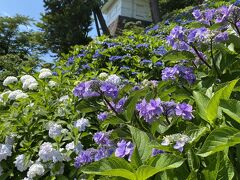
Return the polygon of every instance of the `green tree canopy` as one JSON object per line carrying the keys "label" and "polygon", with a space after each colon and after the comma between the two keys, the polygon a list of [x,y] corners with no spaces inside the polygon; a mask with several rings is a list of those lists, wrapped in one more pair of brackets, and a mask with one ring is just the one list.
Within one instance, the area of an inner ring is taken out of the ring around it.
{"label": "green tree canopy", "polygon": [[32,70],[37,66],[40,61],[39,55],[45,52],[45,48],[41,45],[42,37],[42,33],[31,30],[29,27],[33,21],[33,20],[28,17],[20,15],[16,15],[15,17],[0,17],[0,81],[2,82],[8,75],[12,75],[17,76],[20,71],[25,67],[31,67]]}
{"label": "green tree canopy", "polygon": [[50,49],[53,52],[59,54],[68,52],[71,46],[78,44],[87,44],[90,40],[88,33],[91,29],[91,13],[92,15],[91,6],[83,0],[44,0],[45,13],[42,14],[41,23],[38,23],[38,25],[43,31],[45,42],[46,47]]}

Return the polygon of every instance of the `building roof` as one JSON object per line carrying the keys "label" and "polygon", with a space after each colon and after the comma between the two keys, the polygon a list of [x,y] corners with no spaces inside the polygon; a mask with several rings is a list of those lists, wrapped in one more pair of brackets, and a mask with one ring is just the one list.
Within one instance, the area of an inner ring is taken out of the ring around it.
{"label": "building roof", "polygon": [[102,10],[103,13],[107,13],[108,9],[116,0],[108,0],[107,3],[105,3],[101,10]]}

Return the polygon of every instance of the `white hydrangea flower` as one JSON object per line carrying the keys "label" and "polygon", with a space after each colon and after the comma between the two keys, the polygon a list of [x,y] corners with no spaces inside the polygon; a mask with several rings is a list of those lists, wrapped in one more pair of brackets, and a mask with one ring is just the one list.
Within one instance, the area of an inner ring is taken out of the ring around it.
{"label": "white hydrangea flower", "polygon": [[31,90],[35,90],[36,89],[38,84],[35,78],[31,77],[29,78],[28,78],[24,80],[22,88],[25,90],[30,89]]}
{"label": "white hydrangea flower", "polygon": [[20,79],[20,80],[23,84],[27,79],[35,79],[33,76],[29,75],[23,75]]}
{"label": "white hydrangea flower", "polygon": [[24,170],[28,170],[26,169],[34,162],[30,161],[27,163],[25,161],[25,155],[23,154],[20,155],[18,155],[15,160],[14,163],[16,168],[21,172],[26,171]]}
{"label": "white hydrangea flower", "polygon": [[64,96],[63,96],[59,98],[59,102],[63,102],[68,100],[70,98],[68,97],[70,96],[66,95]]}
{"label": "white hydrangea flower", "polygon": [[2,174],[3,169],[2,168],[0,164],[0,177]]}
{"label": "white hydrangea flower", "polygon": [[25,93],[21,93],[17,94],[15,98],[16,100],[22,98],[27,98],[29,96]]}
{"label": "white hydrangea flower", "polygon": [[75,127],[79,129],[80,132],[85,131],[86,127],[89,127],[90,125],[89,120],[84,118],[80,118],[82,119],[77,120],[74,124]]}
{"label": "white hydrangea flower", "polygon": [[0,161],[5,160],[6,160],[7,157],[12,155],[12,150],[11,152],[12,146],[11,145],[5,144],[0,144]]}
{"label": "white hydrangea flower", "polygon": [[52,76],[52,72],[46,72],[48,71],[44,72],[43,72],[39,74],[39,78],[42,79],[48,78],[48,77]]}
{"label": "white hydrangea flower", "polygon": [[56,124],[58,123],[53,123],[51,127],[50,125],[49,132],[49,137],[53,138],[53,139],[61,135],[62,132],[61,132],[63,128],[61,127],[63,126]]}
{"label": "white hydrangea flower", "polygon": [[46,68],[42,68],[40,71],[40,73],[45,72],[52,72],[50,69]]}
{"label": "white hydrangea flower", "polygon": [[40,176],[44,175],[45,170],[42,164],[38,163],[36,163],[32,165],[31,166],[28,171],[27,174],[28,178],[33,178],[37,176],[37,175]]}
{"label": "white hydrangea flower", "polygon": [[100,77],[98,78],[103,80],[106,79],[108,76],[108,74],[104,72],[103,72],[101,73],[100,73],[98,77]]}
{"label": "white hydrangea flower", "polygon": [[43,162],[51,161],[52,159],[53,153],[52,153],[54,149],[53,150],[52,144],[48,142],[44,142],[40,147],[40,150],[38,154],[40,158]]}
{"label": "white hydrangea flower", "polygon": [[109,76],[108,77],[106,80],[108,82],[112,83],[116,85],[119,85],[121,82],[121,78],[115,74]]}
{"label": "white hydrangea flower", "polygon": [[21,91],[23,90],[17,90],[10,92],[8,96],[8,99],[13,100],[15,100],[17,95],[24,93]]}
{"label": "white hydrangea flower", "polygon": [[18,82],[18,79],[16,77],[12,76],[8,76],[3,82],[4,87],[5,86],[9,86],[7,85],[11,84],[15,82]]}
{"label": "white hydrangea flower", "polygon": [[66,143],[65,149],[68,151],[73,150],[75,147],[74,142],[72,142],[67,144]]}
{"label": "white hydrangea flower", "polygon": [[49,81],[48,85],[52,88],[58,85],[57,84],[56,82],[51,80],[52,81]]}
{"label": "white hydrangea flower", "polygon": [[40,158],[43,162],[52,161],[55,163],[55,162],[59,162],[63,161],[63,157],[61,153],[53,148],[51,143],[47,142],[45,142],[40,146],[40,150],[38,154]]}

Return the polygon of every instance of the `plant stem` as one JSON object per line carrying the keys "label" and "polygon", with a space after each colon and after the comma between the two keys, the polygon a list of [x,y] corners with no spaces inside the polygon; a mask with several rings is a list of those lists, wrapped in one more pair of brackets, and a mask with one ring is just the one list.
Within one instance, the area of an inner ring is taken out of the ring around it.
{"label": "plant stem", "polygon": [[202,62],[206,65],[208,65],[206,66],[210,69],[212,69],[212,68],[203,58],[198,51],[195,46],[191,45],[191,47],[192,47],[194,51]]}

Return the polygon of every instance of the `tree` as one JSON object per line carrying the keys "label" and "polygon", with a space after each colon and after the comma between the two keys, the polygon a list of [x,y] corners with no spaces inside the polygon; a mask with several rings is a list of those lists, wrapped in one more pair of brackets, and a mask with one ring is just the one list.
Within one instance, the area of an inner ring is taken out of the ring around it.
{"label": "tree", "polygon": [[35,32],[29,29],[30,24],[31,25],[32,21],[29,17],[18,15],[14,17],[0,17],[0,81],[2,82],[8,75],[12,75],[17,76],[21,70],[25,67],[31,67],[32,70],[39,64],[40,60],[39,56],[45,52],[45,48],[41,45],[40,41],[42,36],[40,32]]}
{"label": "tree", "polygon": [[158,0],[150,0],[149,3],[150,1],[150,6],[151,12],[153,23],[157,23],[161,20],[160,15],[159,3]]}
{"label": "tree", "polygon": [[53,53],[57,53],[59,55],[62,53],[67,53],[70,49],[70,47],[79,44],[83,44],[83,45],[87,44],[91,40],[88,36],[88,33],[91,29],[91,6],[90,6],[82,0],[44,0],[45,13],[42,14],[41,23],[38,23],[38,25],[43,31],[45,42],[46,47],[50,49]]}

